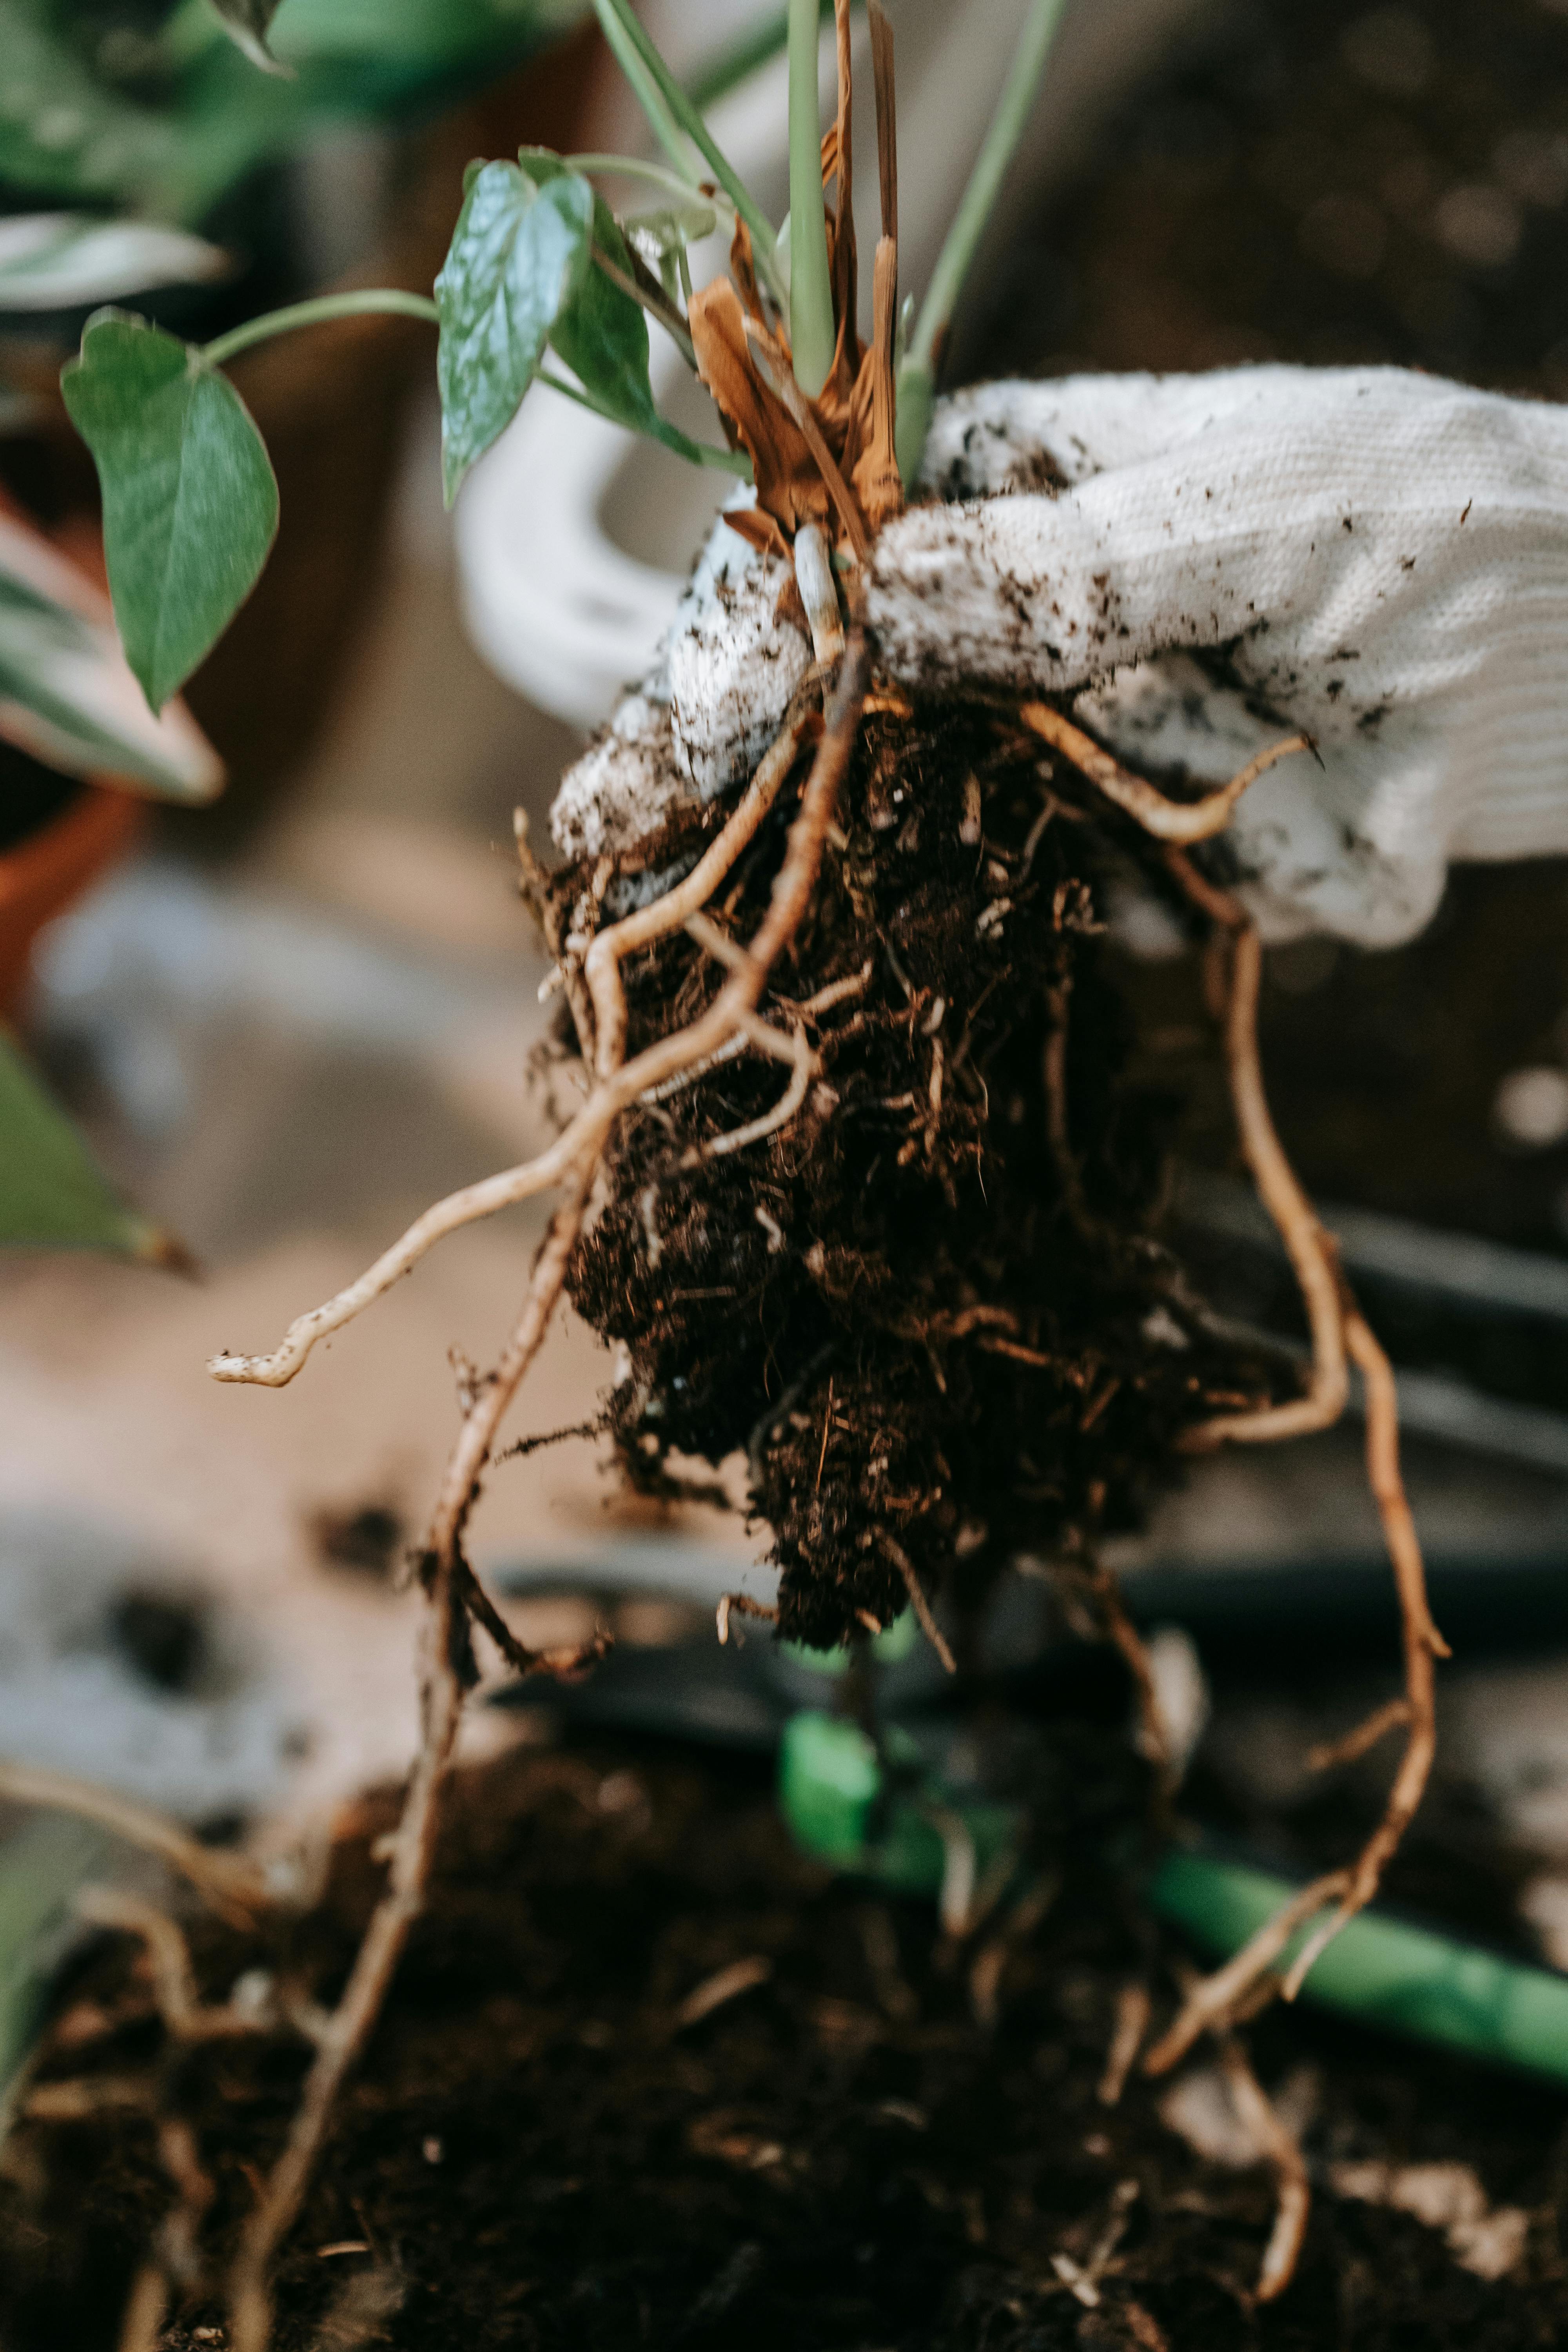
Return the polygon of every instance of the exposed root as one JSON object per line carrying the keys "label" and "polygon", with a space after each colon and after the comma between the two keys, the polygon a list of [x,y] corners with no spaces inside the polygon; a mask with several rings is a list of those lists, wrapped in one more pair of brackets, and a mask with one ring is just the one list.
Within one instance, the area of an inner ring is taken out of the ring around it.
{"label": "exposed root", "polygon": [[1269,1918],[1224,1966],[1193,1986],[1173,2024],[1144,2057],[1143,2071],[1153,2077],[1170,2072],[1204,2032],[1223,2029],[1305,1923],[1348,1892],[1353,1877],[1351,1869],[1342,1868],[1321,1875],[1300,1889]]}
{"label": "exposed root", "polygon": [[171,1819],[115,1791],[52,1769],[5,1759],[0,1762],[0,1801],[66,1811],[94,1822],[137,1847],[155,1854],[198,1890],[220,1916],[239,1926],[247,1925],[274,1900],[262,1869],[251,1860],[203,1846]]}
{"label": "exposed root", "polygon": [[1118,1994],[1113,2028],[1103,2073],[1097,2092],[1099,2102],[1109,2108],[1118,2105],[1150,2021],[1152,2003],[1148,1988],[1142,1980],[1135,1980],[1123,1985]]}
{"label": "exposed root", "polygon": [[1307,1313],[1313,1358],[1307,1391],[1302,1397],[1251,1412],[1218,1417],[1187,1431],[1182,1442],[1188,1450],[1207,1450],[1225,1443],[1269,1443],[1328,1428],[1341,1417],[1350,1395],[1342,1282],[1332,1241],[1323,1229],[1291,1168],[1273,1126],[1263,1081],[1257,1028],[1263,955],[1258,929],[1237,900],[1201,880],[1181,853],[1171,853],[1167,862],[1197,903],[1232,932],[1231,965],[1225,1021],[1226,1070],[1239,1141],[1260,1196],[1286,1246]]}
{"label": "exposed root", "polygon": [[880,1548],[897,1569],[906,1587],[910,1601],[922,1632],[948,1674],[957,1674],[956,1664],[950,1646],[937,1623],[915,1569],[907,1553],[885,1528],[877,1529],[877,1539]]}
{"label": "exposed root", "polygon": [[[223,1353],[210,1360],[207,1370],[219,1380],[281,1387],[296,1375],[317,1341],[347,1323],[385,1293],[446,1235],[595,1167],[617,1118],[639,1097],[727,1046],[754,1009],[768,969],[801,919],[820,863],[823,837],[853,743],[863,683],[864,656],[858,638],[846,655],[836,698],[775,887],[773,904],[751,949],[749,966],[737,973],[700,1020],[606,1072],[556,1143],[535,1160],[458,1191],[427,1211],[354,1283],[289,1326],[279,1347],[268,1354],[245,1357]],[[605,966],[618,988],[617,957]],[[776,774],[775,792],[789,770],[786,761]]]}
{"label": "exposed root", "polygon": [[1239,2041],[1228,2032],[1219,2038],[1220,2061],[1237,2115],[1264,2155],[1276,2178],[1277,2216],[1261,2263],[1255,2294],[1258,2304],[1275,2300],[1287,2290],[1298,2266],[1310,2210],[1310,2192],[1306,2166],[1300,2146],[1262,2089]]}
{"label": "exposed root", "polygon": [[1294,2000],[1313,1964],[1346,1923],[1373,1898],[1381,1878],[1425,1792],[1436,1748],[1434,1659],[1450,1654],[1430,1615],[1421,1552],[1400,1473],[1396,1391],[1389,1360],[1360,1314],[1352,1308],[1346,1318],[1347,1344],[1365,1385],[1367,1471],[1393,1565],[1401,1613],[1405,1689],[1401,1711],[1407,1727],[1406,1746],[1382,1818],[1359,1858],[1333,1915],[1316,1928],[1292,1963],[1282,1989],[1285,1998]]}
{"label": "exposed root", "polygon": [[156,1905],[124,1889],[91,1886],[81,1889],[76,1899],[77,1915],[89,1924],[134,1935],[142,1940],[152,1973],[154,1996],[164,2025],[174,2041],[186,2042],[247,2035],[270,2029],[276,2021],[270,2016],[226,2005],[208,2005],[199,2001],[185,1936],[176,1921]]}
{"label": "exposed root", "polygon": [[1306,1763],[1311,1771],[1320,1772],[1356,1761],[1377,1747],[1391,1730],[1409,1723],[1412,1716],[1408,1700],[1401,1696],[1373,1710],[1360,1724],[1336,1741],[1316,1744],[1307,1751]]}
{"label": "exposed root", "polygon": [[777,1610],[740,1592],[723,1594],[716,1606],[716,1633],[720,1646],[727,1645],[730,1638],[731,1618],[735,1615],[773,1622],[777,1621]]}
{"label": "exposed root", "polygon": [[820,732],[821,720],[815,709],[807,709],[788,719],[723,827],[689,875],[664,896],[595,935],[584,960],[583,970],[594,1012],[595,1033],[595,1067],[600,1077],[609,1076],[625,1059],[626,1004],[618,970],[626,957],[647,948],[702,909],[756,834],[805,747]]}
{"label": "exposed root", "polygon": [[1191,845],[1212,837],[1224,830],[1240,797],[1261,775],[1284,758],[1313,749],[1309,737],[1297,732],[1255,756],[1227,784],[1193,803],[1173,802],[1141,777],[1124,768],[1091,737],[1047,703],[1029,702],[1017,713],[1022,722],[1060,751],[1111,801],[1154,838],[1168,844]]}
{"label": "exposed root", "polygon": [[428,1603],[422,1641],[421,1739],[393,1844],[386,1890],[374,1914],[338,2006],[324,2022],[286,2144],[243,2231],[230,2282],[231,2352],[267,2352],[272,2315],[268,2275],[274,2255],[295,2221],[331,2123],[340,2090],[370,2038],[407,1936],[422,1907],[435,1846],[439,1790],[455,1745],[465,1696],[474,1675],[468,1626],[469,1582],[460,1553],[462,1532],[500,1424],[544,1338],[581,1226],[591,1178],[582,1172],[558,1210],[536,1265],[521,1314],[495,1371],[473,1396],[447,1464],[423,1552],[422,1575]]}

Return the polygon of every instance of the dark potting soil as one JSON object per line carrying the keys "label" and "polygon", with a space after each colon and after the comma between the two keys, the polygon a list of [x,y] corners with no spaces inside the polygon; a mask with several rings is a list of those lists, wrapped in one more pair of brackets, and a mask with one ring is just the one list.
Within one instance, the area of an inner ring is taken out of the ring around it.
{"label": "dark potting soil", "polygon": [[[277,2352],[381,2344],[409,2352],[623,2352],[623,2347],[752,2346],[763,2352],[1546,2352],[1568,2314],[1568,2143],[1560,2095],[1297,2014],[1273,2013],[1252,2031],[1255,2063],[1267,2085],[1312,2069],[1305,2145],[1319,2185],[1299,2280],[1278,2305],[1250,2301],[1274,2201],[1267,2176],[1203,2161],[1158,2118],[1159,2090],[1134,2077],[1114,2108],[1098,2099],[1119,1989],[1141,1979],[1168,2014],[1172,1990],[1158,1941],[1100,1857],[1138,1794],[1120,1733],[1083,1719],[1059,1726],[1037,1777],[1038,1924],[984,1960],[1005,1914],[960,1953],[942,1948],[930,1906],[889,1901],[795,1854],[756,1763],[624,1746],[510,1755],[458,1777],[448,1798],[435,1892],[280,2267]],[[132,2270],[170,2194],[146,2114],[109,2093],[96,2114],[18,2126],[0,2183],[0,2338],[10,2352],[110,2352]],[[128,1940],[111,1937],[75,1972],[33,2094],[60,2105],[63,2082],[161,2094],[189,2124],[215,2193],[201,2242],[214,2279],[284,2130],[303,2063],[296,2044],[232,2040],[169,2053]],[[360,1806],[320,1909],[274,1948],[207,1926],[195,1938],[205,1994],[221,2000],[242,1969],[267,1964],[322,1999],[336,1989],[381,1878],[368,1848],[395,1814],[390,1794]],[[1361,2160],[1471,2165],[1491,2202],[1529,2211],[1528,2242],[1510,2275],[1489,2284],[1457,2263],[1438,2230],[1321,2186],[1331,2165]],[[164,2352],[222,2352],[222,2300],[209,2284],[173,2314]],[[719,1971],[745,1960],[754,1982],[686,2024],[681,2006]],[[1089,2298],[1074,2294],[1058,2260],[1096,2269]]]}
{"label": "dark potting soil", "polygon": [[[1109,124],[1090,162],[1011,245],[988,305],[974,304],[961,356],[966,378],[1095,369],[1200,369],[1269,359],[1307,364],[1398,363],[1539,398],[1568,397],[1568,16],[1546,0],[1237,0],[1181,41]],[[1373,955],[1318,941],[1272,956],[1260,1016],[1271,1104],[1294,1164],[1315,1192],[1540,1248],[1568,1247],[1568,1144],[1521,1153],[1498,1136],[1490,1117],[1500,1081],[1518,1067],[1562,1062],[1568,1005],[1568,866],[1556,861],[1456,871],[1439,917],[1411,947]],[[1192,1032],[1197,992],[1167,966],[1125,976],[1145,1034]],[[1212,1160],[1227,1149],[1221,1119],[1187,1142]]]}
{"label": "dark potting soil", "polygon": [[[578,1312],[628,1357],[608,1414],[633,1479],[659,1484],[684,1455],[715,1465],[743,1451],[752,1507],[773,1532],[782,1634],[826,1646],[907,1606],[906,1577],[974,1589],[1022,1547],[1057,1553],[1140,1523],[1176,1472],[1180,1433],[1194,1423],[1273,1393],[1259,1357],[1215,1328],[1147,1227],[1160,1191],[1169,1103],[1122,1080],[1126,1021],[1100,967],[1099,881],[1108,835],[1091,795],[1002,704],[909,705],[873,686],[808,913],[769,982],[773,1027],[803,1019],[820,1065],[802,1108],[777,1132],[725,1155],[721,1139],[772,1109],[787,1083],[777,1062],[745,1055],[628,1112],[606,1157],[607,1195],[577,1251],[568,1280]],[[724,967],[679,929],[625,969],[631,1055],[699,1017],[723,981]],[[721,892],[724,922],[744,940],[763,919],[795,803],[788,790]],[[591,876],[569,867],[554,882],[556,929],[569,929]],[[690,811],[691,842],[667,834],[650,862],[691,851],[713,813]]]}

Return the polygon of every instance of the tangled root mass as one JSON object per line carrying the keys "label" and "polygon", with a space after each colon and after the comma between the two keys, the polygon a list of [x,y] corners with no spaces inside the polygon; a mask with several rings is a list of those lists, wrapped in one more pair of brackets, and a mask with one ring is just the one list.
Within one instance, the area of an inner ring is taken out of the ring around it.
{"label": "tangled root mass", "polygon": [[[627,1115],[606,1162],[605,1199],[571,1268],[577,1310],[630,1357],[609,1412],[629,1473],[642,1486],[668,1484],[672,1457],[747,1457],[751,1507],[773,1531],[783,1634],[822,1646],[896,1614],[908,1601],[902,1560],[931,1589],[954,1574],[972,1591],[1016,1550],[1060,1551],[1136,1524],[1177,1469],[1180,1433],[1220,1407],[1254,1402],[1268,1390],[1261,1369],[1216,1335],[1147,1232],[1159,1189],[1165,1105],[1122,1082],[1126,1016],[1103,967],[1096,910],[1103,839],[1029,738],[994,706],[952,702],[910,711],[871,698],[813,904],[763,1008],[781,1029],[805,1019],[821,1069],[795,1120],[743,1150],[703,1160],[701,1149],[770,1109],[784,1082],[778,1063],[748,1052]],[[684,932],[676,931],[625,970],[631,1052],[697,1016],[723,975]],[[742,942],[761,921],[790,812],[778,807],[709,912]],[[703,828],[696,814],[659,851],[689,856]],[[557,877],[561,903],[581,902],[584,873]],[[812,999],[865,977],[814,1015]]]}

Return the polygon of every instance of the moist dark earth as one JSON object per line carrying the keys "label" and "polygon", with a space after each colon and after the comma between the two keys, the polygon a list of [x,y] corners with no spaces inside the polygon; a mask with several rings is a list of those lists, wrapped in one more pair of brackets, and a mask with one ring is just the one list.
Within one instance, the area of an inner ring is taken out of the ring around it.
{"label": "moist dark earth", "polygon": [[[449,1795],[436,1891],[281,2271],[278,2352],[385,2343],[402,2352],[621,2352],[621,2347],[754,2345],[760,2352],[1512,2352],[1560,2344],[1568,2300],[1568,2138],[1559,2095],[1299,2015],[1265,2019],[1250,2038],[1266,2084],[1310,2066],[1318,2090],[1305,2144],[1314,2169],[1359,2158],[1471,2164],[1492,2200],[1529,2210],[1527,2250],[1509,2278],[1489,2284],[1455,2265],[1439,2234],[1405,2216],[1319,2191],[1300,2279],[1281,2304],[1255,2309],[1250,2294],[1274,2201],[1267,2176],[1205,2164],[1159,2121],[1152,2090],[1135,2077],[1114,2108],[1097,2097],[1121,1986],[1141,1979],[1170,2014],[1168,1957],[1105,1856],[1107,1832],[1137,1811],[1136,1774],[1118,1731],[1126,1693],[1086,1655],[1077,1699],[1032,1767],[1040,1851],[1020,1884],[1045,1916],[1009,1944],[1005,1906],[961,1952],[942,1946],[931,1910],[828,1875],[791,1851],[758,1763],[619,1745],[513,1753],[459,1780]],[[112,2105],[88,2121],[19,2126],[0,2187],[0,2338],[11,2352],[98,2352],[113,2345],[132,2266],[169,2194],[145,2116]],[[216,2190],[207,2242],[221,2254],[282,2136],[302,2062],[289,2044],[224,2042],[171,2058],[120,1939],[78,1969],[38,2084],[98,2077],[153,2087],[194,2125]],[[265,1960],[325,1997],[345,1968],[380,1876],[366,1850],[395,1815],[390,1794],[357,1809],[320,1912],[273,1948],[207,1927],[195,1938],[205,1990],[221,1998],[240,1969]],[[765,1961],[765,1979],[684,2027],[680,2005],[721,1968]],[[223,2346],[221,2305],[197,2292],[163,2339],[168,2352]],[[1065,2286],[1052,2257],[1086,2266],[1111,2234],[1088,2305]],[[1447,1900],[1485,1913],[1498,1889],[1449,1868]],[[987,2004],[988,1945],[1005,1945]]]}

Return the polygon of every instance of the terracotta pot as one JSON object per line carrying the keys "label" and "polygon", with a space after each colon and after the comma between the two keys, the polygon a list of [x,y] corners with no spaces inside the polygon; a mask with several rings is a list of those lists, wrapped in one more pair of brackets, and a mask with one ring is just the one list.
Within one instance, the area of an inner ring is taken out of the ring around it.
{"label": "terracotta pot", "polygon": [[0,1018],[15,1016],[26,983],[32,949],[38,932],[62,911],[101,871],[130,850],[147,823],[147,804],[125,793],[87,783],[53,816],[23,840],[0,853]]}

